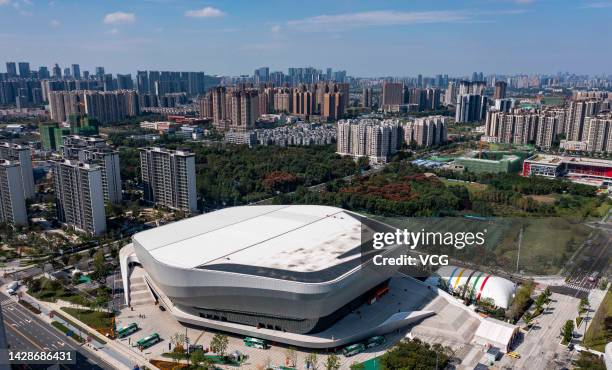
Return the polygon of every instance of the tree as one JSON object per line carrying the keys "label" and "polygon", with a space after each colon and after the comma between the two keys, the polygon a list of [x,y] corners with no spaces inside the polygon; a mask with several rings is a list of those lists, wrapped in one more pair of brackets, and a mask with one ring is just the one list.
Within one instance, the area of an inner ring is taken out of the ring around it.
{"label": "tree", "polygon": [[294,347],[288,347],[285,353],[288,365],[292,366],[290,367],[295,367],[297,362],[297,353]]}
{"label": "tree", "polygon": [[171,358],[176,362],[178,362],[182,359],[184,358],[184,349],[182,346],[178,346],[174,348],[174,349],[170,354]]}
{"label": "tree", "polygon": [[561,330],[561,334],[564,343],[569,343],[571,340],[573,336],[574,325],[574,321],[572,320],[567,320]]}
{"label": "tree", "polygon": [[218,334],[215,334],[211,341],[210,346],[211,350],[215,353],[222,357],[224,357],[229,343],[228,337],[225,335],[220,333],[216,333]]}
{"label": "tree", "polygon": [[184,333],[182,333],[176,332],[170,339],[171,342],[174,346],[176,351],[177,346],[178,347],[183,348],[183,343],[185,342],[186,338]]}
{"label": "tree", "polygon": [[363,363],[359,363],[355,362],[354,363],[350,365],[350,370],[365,370],[365,365]]}
{"label": "tree", "polygon": [[308,369],[316,370],[318,366],[318,358],[316,353],[312,352],[307,355],[305,359],[305,363]]}
{"label": "tree", "polygon": [[335,354],[332,354],[326,358],[325,366],[326,370],[338,370],[340,367],[340,361],[339,357]]}
{"label": "tree", "polygon": [[106,276],[107,271],[106,262],[103,250],[99,249],[97,252],[96,250],[93,260],[94,276],[99,282],[103,282]]}
{"label": "tree", "polygon": [[380,357],[380,362],[381,370],[391,370],[400,369],[404,370],[431,369],[437,368],[441,369],[445,368],[449,360],[449,355],[450,351],[441,346],[432,346],[417,339],[412,340],[404,340],[398,343],[390,350]]}
{"label": "tree", "polygon": [[525,322],[526,326],[529,326],[531,323],[533,319],[533,315],[529,312],[525,312],[525,314],[523,316],[523,321]]}
{"label": "tree", "polygon": [[587,297],[584,297],[580,299],[578,310],[580,315],[584,314],[587,310],[589,305],[589,302]]}

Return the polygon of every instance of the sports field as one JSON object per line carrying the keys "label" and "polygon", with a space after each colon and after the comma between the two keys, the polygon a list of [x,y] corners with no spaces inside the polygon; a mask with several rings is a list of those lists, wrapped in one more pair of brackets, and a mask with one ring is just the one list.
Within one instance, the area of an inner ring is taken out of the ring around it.
{"label": "sports field", "polygon": [[551,275],[558,274],[566,262],[594,231],[583,223],[567,218],[556,217],[544,218],[487,218],[477,217],[417,218],[382,217],[372,216],[377,219],[392,226],[414,232],[418,231],[450,233],[467,232],[485,232],[485,244],[481,247],[475,247],[459,249],[445,246],[429,246],[418,250],[422,252],[448,254],[451,258],[492,269],[500,269],[513,273],[517,273],[517,258],[519,272],[532,275]]}

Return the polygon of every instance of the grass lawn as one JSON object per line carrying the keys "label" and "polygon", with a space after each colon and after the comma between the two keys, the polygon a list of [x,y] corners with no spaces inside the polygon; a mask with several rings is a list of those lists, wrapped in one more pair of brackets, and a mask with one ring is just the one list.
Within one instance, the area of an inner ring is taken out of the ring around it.
{"label": "grass lawn", "polygon": [[580,223],[575,223],[567,219],[558,217],[542,218],[524,219],[522,225],[518,222],[513,226],[514,231],[495,248],[500,261],[507,261],[503,264],[511,263],[506,268],[515,267],[518,253],[518,238],[520,227],[524,227],[521,245],[519,268],[527,273],[540,274],[556,274],[563,266],[575,251],[584,243],[591,231],[588,227]]}
{"label": "grass lawn", "polygon": [[450,186],[462,186],[467,188],[470,193],[473,193],[484,190],[486,189],[487,185],[478,183],[471,183],[467,182],[455,181],[443,178],[439,178],[445,185]]}
{"label": "grass lawn", "polygon": [[67,307],[62,307],[62,310],[74,317],[88,326],[103,334],[109,333],[112,331],[114,324],[114,314],[102,311],[87,310]]}
{"label": "grass lawn", "polygon": [[[610,317],[612,317],[612,292],[608,291],[601,305],[595,314],[592,321],[589,326],[583,342],[583,345],[598,351],[604,352],[606,343],[612,341],[612,327],[609,326]],[[606,318],[608,321],[608,327],[606,327]]]}
{"label": "grass lawn", "polygon": [[378,357],[366,361],[362,363],[364,366],[364,370],[379,370],[380,368],[379,358]]}
{"label": "grass lawn", "polygon": [[431,253],[440,253],[447,254],[452,258],[489,267],[497,267],[510,272],[515,272],[518,249],[518,241],[521,228],[524,229],[521,245],[519,268],[526,273],[541,275],[557,274],[571,256],[583,243],[589,235],[592,229],[583,224],[561,217],[537,218],[493,218],[485,221],[471,220],[461,217],[426,218],[410,217],[383,217],[365,214],[370,217],[401,229],[416,231],[423,229],[436,232],[480,232],[486,229],[485,249],[466,248],[462,249],[421,247]]}

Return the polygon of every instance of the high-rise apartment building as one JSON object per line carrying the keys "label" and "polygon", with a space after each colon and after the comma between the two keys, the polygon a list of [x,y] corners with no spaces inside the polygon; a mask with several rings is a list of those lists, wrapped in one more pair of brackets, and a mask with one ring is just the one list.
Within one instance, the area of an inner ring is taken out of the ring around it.
{"label": "high-rise apartment building", "polygon": [[360,120],[342,120],[338,122],[337,127],[338,131],[337,140],[337,153],[341,155],[348,155],[356,158],[363,157],[367,157],[374,162],[384,162],[392,155],[397,152],[399,144],[399,133],[398,122],[391,120],[383,121],[362,119]]}
{"label": "high-rise apartment building", "polygon": [[373,104],[373,90],[372,88],[364,87],[362,92],[361,101],[361,106],[364,108],[368,108],[366,109],[372,108]]}
{"label": "high-rise apartment building", "polygon": [[67,122],[70,115],[86,115],[90,118],[95,119],[102,124],[121,121],[127,117],[139,115],[140,109],[138,94],[132,90],[122,90],[109,92],[105,92],[89,90],[75,90],[73,91],[51,91],[49,94],[49,102],[51,118],[55,121],[60,122]]}
{"label": "high-rise apartment building", "polygon": [[22,181],[24,198],[30,199],[35,196],[34,186],[33,171],[31,159],[31,152],[29,147],[17,144],[6,142],[0,142],[0,159],[4,160],[17,161],[19,164],[20,174]]}
{"label": "high-rise apartment building", "polygon": [[589,129],[586,139],[587,145],[587,150],[591,152],[612,152],[612,115],[603,115],[605,116],[591,117],[588,125]]}
{"label": "high-rise apartment building", "polygon": [[478,122],[485,118],[488,106],[488,98],[484,96],[476,94],[465,94],[463,95],[458,95],[457,99],[455,121],[461,123]]}
{"label": "high-rise apartment building", "polygon": [[259,117],[259,105],[258,90],[242,90],[232,92],[230,97],[231,113],[230,129],[237,131],[245,131],[253,129],[256,121]]}
{"label": "high-rise apartment building", "polygon": [[404,88],[402,83],[384,82],[382,89],[382,100],[381,104],[384,110],[387,107],[401,105],[404,103],[404,98],[403,94]]}
{"label": "high-rise apartment building", "polygon": [[419,118],[414,121],[406,122],[400,126],[403,142],[409,145],[414,145],[418,147],[427,147],[439,145],[445,143],[447,140],[447,117],[441,116],[430,116]]}
{"label": "high-rise apartment building", "polygon": [[72,77],[76,80],[82,79],[81,78],[80,64],[72,64]]}
{"label": "high-rise apartment building", "polygon": [[144,190],[144,200],[147,202],[190,213],[197,213],[197,203],[195,173],[195,155],[191,152],[179,150],[175,151],[155,147],[140,150],[141,173]]}
{"label": "high-rise apartment building", "polygon": [[572,141],[586,141],[586,137],[589,131],[588,125],[590,121],[590,117],[594,117],[600,112],[602,103],[601,100],[572,100],[569,105],[567,115],[566,127],[568,139]]}
{"label": "high-rise apartment building", "polygon": [[498,81],[495,83],[495,87],[493,99],[505,99],[506,97],[506,93],[507,83],[504,81]]}
{"label": "high-rise apartment building", "polygon": [[343,103],[342,94],[338,92],[329,92],[324,94],[323,99],[323,109],[321,113],[322,118],[329,120],[336,120],[340,118],[344,113],[344,109]]}
{"label": "high-rise apartment building", "polygon": [[102,185],[105,201],[115,204],[119,204],[122,199],[122,183],[120,175],[120,170],[119,153],[109,147],[103,139],[95,137],[86,137],[75,135],[65,136],[63,141],[62,150],[64,158],[76,160],[94,165],[98,165],[102,171]]}
{"label": "high-rise apartment building", "polygon": [[16,77],[17,75],[17,67],[15,62],[6,62],[6,70],[9,77]]}
{"label": "high-rise apartment building", "polygon": [[67,224],[78,230],[95,235],[100,235],[106,231],[106,218],[103,191],[102,170],[99,166],[85,163],[75,160],[64,159],[52,161],[57,214],[58,220]]}
{"label": "high-rise apartment building", "polygon": [[0,223],[7,223],[15,225],[28,225],[25,199],[23,191],[23,186],[20,166],[19,162],[0,159]]}
{"label": "high-rise apartment building", "polygon": [[24,78],[30,78],[31,76],[30,64],[27,62],[20,62],[18,63],[19,77]]}

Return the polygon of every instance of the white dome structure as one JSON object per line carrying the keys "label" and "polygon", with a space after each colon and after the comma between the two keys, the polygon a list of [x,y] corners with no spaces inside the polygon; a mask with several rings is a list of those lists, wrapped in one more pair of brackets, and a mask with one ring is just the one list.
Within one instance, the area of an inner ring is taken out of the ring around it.
{"label": "white dome structure", "polygon": [[467,299],[471,301],[476,301],[487,298],[491,298],[496,306],[502,308],[507,309],[515,295],[516,289],[516,284],[510,280],[482,272],[460,267],[448,265],[440,268],[437,273],[447,284],[449,292],[457,294],[463,299]]}

